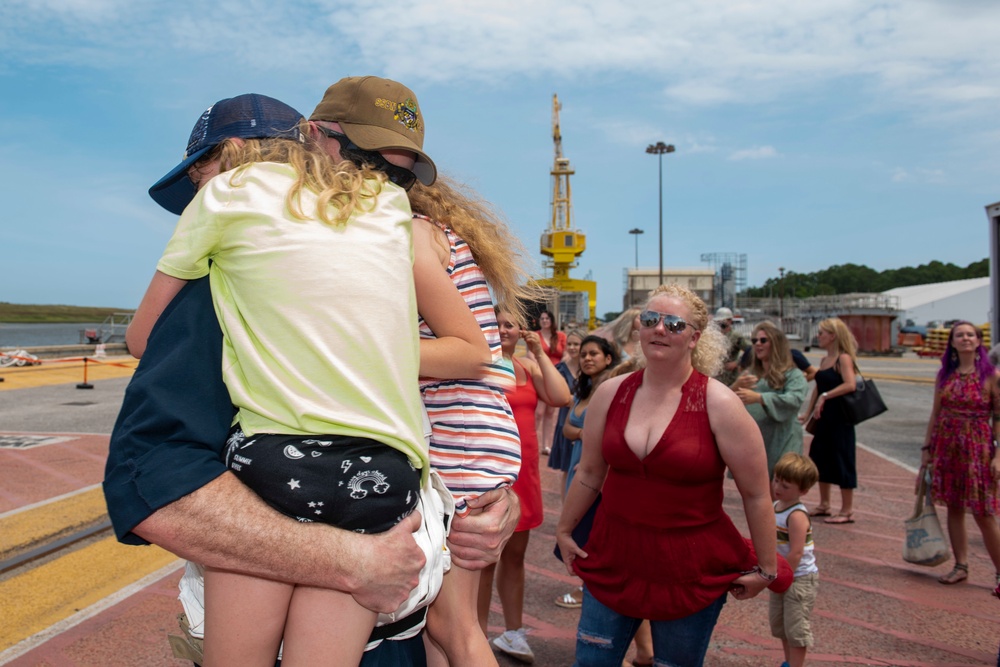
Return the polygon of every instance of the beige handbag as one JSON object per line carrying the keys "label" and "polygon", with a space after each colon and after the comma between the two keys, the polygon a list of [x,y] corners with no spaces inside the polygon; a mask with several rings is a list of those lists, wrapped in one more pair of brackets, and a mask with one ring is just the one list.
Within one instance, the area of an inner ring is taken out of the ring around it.
{"label": "beige handbag", "polygon": [[923,470],[912,516],[904,521],[906,538],[903,548],[903,561],[918,565],[932,567],[950,559],[949,548],[928,491],[930,470]]}

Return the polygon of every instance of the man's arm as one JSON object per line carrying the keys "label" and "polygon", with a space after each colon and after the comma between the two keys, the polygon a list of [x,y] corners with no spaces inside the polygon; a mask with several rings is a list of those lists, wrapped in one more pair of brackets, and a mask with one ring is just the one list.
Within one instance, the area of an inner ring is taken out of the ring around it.
{"label": "man's arm", "polygon": [[350,592],[360,604],[375,611],[394,612],[417,584],[419,572],[426,559],[411,534],[419,528],[420,514],[415,512],[389,531],[376,535],[364,535],[318,523],[301,523],[277,513],[232,474],[227,472],[190,494],[157,510],[133,529],[135,534],[184,558],[213,567],[236,570],[266,578]]}

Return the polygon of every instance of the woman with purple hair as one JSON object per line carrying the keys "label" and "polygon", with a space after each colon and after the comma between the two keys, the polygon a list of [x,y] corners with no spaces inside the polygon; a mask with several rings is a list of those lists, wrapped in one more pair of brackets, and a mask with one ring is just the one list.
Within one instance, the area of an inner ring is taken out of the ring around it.
{"label": "woman with purple hair", "polygon": [[995,585],[1000,585],[1000,529],[996,518],[1000,511],[997,482],[1000,477],[1000,460],[996,455],[995,439],[1000,435],[1000,391],[997,384],[998,372],[989,361],[980,329],[966,320],[952,326],[936,380],[933,407],[922,452],[921,477],[928,467],[931,471],[931,493],[933,500],[946,505],[948,532],[955,558],[954,568],[937,580],[943,584],[956,584],[968,578],[968,541],[965,524],[966,510],[972,513],[996,572]]}

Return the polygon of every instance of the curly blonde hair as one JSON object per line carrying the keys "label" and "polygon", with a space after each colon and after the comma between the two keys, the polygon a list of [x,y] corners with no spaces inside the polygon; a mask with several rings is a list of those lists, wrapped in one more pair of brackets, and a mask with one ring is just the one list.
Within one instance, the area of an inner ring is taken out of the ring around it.
{"label": "curly blonde hair", "polygon": [[499,212],[469,188],[439,174],[435,183],[429,187],[417,182],[409,192],[412,210],[448,227],[467,243],[474,259],[482,271],[493,293],[494,299],[499,308],[515,316],[519,322],[526,322],[525,302],[541,300],[545,295],[544,291],[530,282],[530,273],[527,267],[526,250],[519,240],[511,231]]}
{"label": "curly blonde hair", "polygon": [[[303,139],[275,138],[224,140],[201,159],[198,164],[218,159],[224,172],[232,172],[229,176],[230,184],[237,188],[240,184],[240,177],[251,164],[261,162],[271,162],[287,164],[293,168],[298,177],[286,195],[285,202],[292,216],[303,220],[315,217],[329,225],[344,225],[356,211],[371,210],[387,179],[384,173],[366,168],[359,168],[347,161],[337,162],[318,147],[303,127]],[[313,192],[318,196],[315,212],[302,211],[301,195],[304,188]]]}
{"label": "curly blonde hair", "polygon": [[729,340],[715,325],[709,326],[709,312],[704,302],[692,291],[677,284],[663,284],[651,291],[643,308],[646,309],[654,298],[661,297],[675,298],[684,302],[691,314],[691,325],[702,332],[691,354],[691,363],[696,370],[710,377],[717,375],[721,370],[728,354]]}
{"label": "curly blonde hair", "polygon": [[633,324],[635,318],[643,309],[636,307],[625,311],[613,321],[612,332],[615,341],[619,346],[623,346],[630,341]]}

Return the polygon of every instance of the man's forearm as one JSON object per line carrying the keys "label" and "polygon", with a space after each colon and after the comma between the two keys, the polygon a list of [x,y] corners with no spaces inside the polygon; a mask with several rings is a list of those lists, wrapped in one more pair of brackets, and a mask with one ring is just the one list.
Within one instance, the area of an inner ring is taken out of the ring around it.
{"label": "man's forearm", "polygon": [[390,530],[376,535],[365,535],[319,523],[297,521],[274,511],[230,473],[225,473],[196,491],[158,510],[133,530],[137,535],[182,557],[208,566],[238,571],[264,578],[349,592],[358,603],[372,611],[390,613],[398,608],[416,585],[426,558],[411,534],[419,528],[421,516],[415,511]]}
{"label": "man's forearm", "polygon": [[273,510],[230,473],[225,473],[200,489],[160,509],[136,527],[133,531],[145,539],[189,560],[213,567],[235,570],[271,579],[350,591],[353,584],[349,569],[341,566],[352,561],[350,554],[358,548],[350,542],[355,534],[316,523],[300,523]]}
{"label": "man's forearm", "polygon": [[414,512],[389,531],[375,535],[364,535],[318,523],[296,521],[273,510],[230,473],[225,473],[196,491],[160,509],[133,529],[137,535],[180,556],[205,565],[242,572],[265,578],[350,592],[358,603],[372,611],[390,613],[398,608],[417,584],[420,571],[427,560],[411,534],[420,526],[420,513]]}

